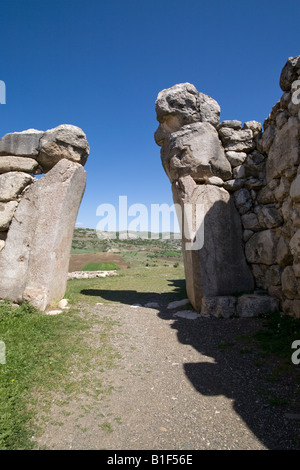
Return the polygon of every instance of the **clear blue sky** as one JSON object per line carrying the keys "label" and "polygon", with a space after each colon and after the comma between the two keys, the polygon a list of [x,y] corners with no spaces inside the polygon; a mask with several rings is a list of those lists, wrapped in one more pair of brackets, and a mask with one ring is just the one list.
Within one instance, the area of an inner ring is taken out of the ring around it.
{"label": "clear blue sky", "polygon": [[118,205],[119,196],[127,195],[129,204],[172,204],[171,187],[160,163],[160,148],[154,143],[153,135],[157,127],[154,105],[158,92],[177,83],[190,82],[200,91],[213,97],[221,105],[221,119],[256,120],[263,122],[282,93],[279,87],[280,72],[288,57],[300,55],[300,0],[272,1],[265,0],[244,2],[233,0],[150,0],[0,0],[1,27],[0,32],[0,80],[5,81],[7,89],[6,105],[0,105],[0,137],[9,132],[20,131],[30,128],[45,130],[64,123],[78,125],[86,133],[90,148],[90,156],[85,167],[87,171],[87,187],[77,220],[86,227],[95,228],[99,219],[96,215],[97,205],[104,203]]}

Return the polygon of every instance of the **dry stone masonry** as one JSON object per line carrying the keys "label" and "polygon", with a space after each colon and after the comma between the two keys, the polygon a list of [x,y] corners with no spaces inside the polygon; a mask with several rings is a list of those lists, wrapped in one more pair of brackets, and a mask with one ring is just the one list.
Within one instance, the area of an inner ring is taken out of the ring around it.
{"label": "dry stone masonry", "polygon": [[[84,133],[80,128],[70,125],[62,125],[44,132],[32,129],[5,135],[0,141],[0,269],[1,273],[0,292],[0,299],[10,299],[19,303],[26,300],[43,312],[50,306],[55,306],[64,296],[67,280],[69,259],[74,227],[77,215],[86,184],[86,173],[83,167],[89,154],[89,146]],[[36,176],[44,174],[40,179]]]}
{"label": "dry stone masonry", "polygon": [[[187,292],[193,307],[204,315],[223,317],[238,316],[253,316],[279,309],[289,315],[300,318],[300,120],[300,56],[289,58],[281,73],[280,84],[283,94],[262,125],[256,121],[241,122],[236,120],[220,121],[220,107],[215,100],[197,91],[193,84],[185,83],[176,85],[159,93],[155,105],[159,126],[155,134],[155,141],[161,148],[162,165],[171,182],[174,202],[181,206],[181,224]],[[194,233],[204,229],[203,247],[195,250],[187,249],[187,242],[194,242],[187,237],[185,228],[187,224],[194,227]],[[197,204],[202,207],[203,218],[199,222],[195,216]],[[184,209],[188,205],[195,209],[186,215]]]}

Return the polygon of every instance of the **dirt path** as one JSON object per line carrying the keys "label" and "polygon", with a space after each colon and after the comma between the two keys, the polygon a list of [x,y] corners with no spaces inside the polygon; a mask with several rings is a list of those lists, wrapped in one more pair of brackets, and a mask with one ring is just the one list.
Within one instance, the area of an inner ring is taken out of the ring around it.
{"label": "dirt path", "polygon": [[[57,405],[54,400],[47,420],[43,423],[44,433],[35,439],[38,448],[61,449],[155,450],[230,449],[280,449],[299,448],[300,422],[287,409],[269,405],[267,397],[283,385],[266,382],[266,377],[270,372],[269,366],[253,364],[252,353],[241,354],[241,343],[237,343],[237,336],[255,331],[259,324],[259,320],[246,319],[216,320],[202,318],[191,320],[174,316],[174,312],[152,308],[134,307],[129,305],[109,304],[94,306],[85,313],[90,319],[105,315],[117,322],[111,339],[113,347],[120,352],[117,368],[103,371],[96,367],[91,372],[96,379],[100,377],[110,388],[111,392],[96,399],[89,392],[78,394],[64,404]],[[96,344],[99,340],[99,331],[96,325],[88,339]],[[80,380],[80,371],[76,370],[74,378]]]}

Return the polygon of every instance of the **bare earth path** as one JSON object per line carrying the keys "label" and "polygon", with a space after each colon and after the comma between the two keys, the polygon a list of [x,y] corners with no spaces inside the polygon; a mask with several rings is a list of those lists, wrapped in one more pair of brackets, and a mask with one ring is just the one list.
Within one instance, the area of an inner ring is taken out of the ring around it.
{"label": "bare earth path", "polygon": [[[47,419],[43,424],[43,435],[33,436],[38,448],[59,449],[156,450],[231,449],[299,449],[299,417],[289,409],[269,405],[268,397],[281,389],[287,395],[286,384],[266,382],[266,376],[270,373],[269,366],[254,364],[252,353],[242,353],[242,344],[237,341],[237,336],[254,332],[260,323],[258,319],[223,320],[199,318],[191,320],[174,316],[174,311],[110,303],[91,307],[82,314],[91,318],[108,317],[116,322],[111,339],[113,347],[120,353],[116,368],[100,371],[96,363],[91,375],[110,385],[110,392],[97,398],[87,392],[78,394],[58,405],[54,399]],[[96,347],[100,340],[99,328],[96,323],[89,339]],[[80,380],[80,370],[74,370],[74,380]]]}

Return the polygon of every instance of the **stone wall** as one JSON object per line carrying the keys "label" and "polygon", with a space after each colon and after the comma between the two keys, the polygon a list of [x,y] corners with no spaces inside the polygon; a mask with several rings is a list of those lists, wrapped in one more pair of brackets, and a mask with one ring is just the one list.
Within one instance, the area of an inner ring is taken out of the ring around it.
{"label": "stone wall", "polygon": [[[43,311],[59,302],[64,295],[67,281],[69,259],[74,227],[81,200],[85,189],[86,173],[83,168],[89,153],[89,147],[84,133],[77,126],[62,125],[44,132],[32,129],[25,131],[5,135],[0,141],[0,268],[1,272],[0,299],[10,299],[19,303],[26,300]],[[40,178],[36,177],[45,174]]]}
{"label": "stone wall", "polygon": [[[156,102],[156,110],[159,126],[155,134],[155,140],[161,148],[162,164],[172,184],[174,202],[182,208],[182,214],[186,205],[202,206],[202,219],[197,222],[194,214],[181,220],[185,269],[188,296],[193,306],[204,314],[220,316],[250,316],[276,309],[300,318],[300,143],[299,101],[297,93],[300,87],[300,56],[289,58],[280,75],[280,85],[284,93],[262,126],[256,121],[241,122],[236,120],[219,122],[220,108],[217,102],[210,97],[198,92],[194,86],[188,83],[176,85],[159,93]],[[187,238],[185,225],[194,226],[194,234],[201,230],[201,223],[204,227],[203,246],[199,249],[186,249]]]}

